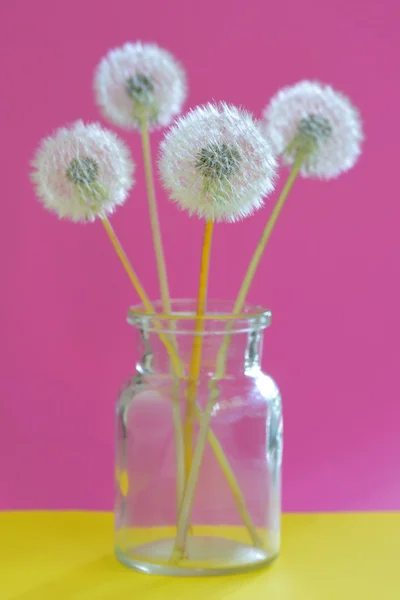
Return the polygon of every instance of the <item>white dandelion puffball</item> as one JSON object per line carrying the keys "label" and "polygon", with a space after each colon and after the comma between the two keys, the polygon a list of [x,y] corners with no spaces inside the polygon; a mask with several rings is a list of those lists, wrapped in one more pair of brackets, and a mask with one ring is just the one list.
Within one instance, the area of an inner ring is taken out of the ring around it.
{"label": "white dandelion puffball", "polygon": [[123,46],[112,50],[102,59],[95,72],[94,85],[96,101],[106,118],[114,124],[129,129],[135,128],[139,130],[144,119],[150,128],[169,125],[174,117],[181,112],[187,93],[185,72],[177,61],[170,53],[154,44],[145,44],[137,43],[127,43]]}
{"label": "white dandelion puffball", "polygon": [[270,146],[261,133],[250,114],[235,107],[223,103],[216,105],[209,104],[194,109],[176,121],[161,144],[161,154],[159,166],[163,182],[171,197],[181,208],[208,220],[233,222],[249,215],[263,205],[263,198],[273,190],[277,163]]}
{"label": "white dandelion puffball", "polygon": [[68,128],[64,127],[59,129],[51,136],[43,140],[34,158],[32,178],[35,184],[38,197],[46,208],[54,212],[61,218],[68,218],[75,222],[84,221],[92,221],[97,217],[101,218],[114,211],[117,206],[123,204],[133,183],[134,164],[126,145],[113,133],[94,123],[85,125],[82,121],[78,121]]}
{"label": "white dandelion puffball", "polygon": [[353,167],[360,155],[363,138],[362,124],[358,111],[346,97],[329,86],[309,81],[301,81],[295,85],[281,89],[272,99],[264,111],[262,125],[264,133],[276,152],[281,155],[285,164],[293,164],[298,151],[305,151],[305,158],[300,173],[306,177],[333,178]]}

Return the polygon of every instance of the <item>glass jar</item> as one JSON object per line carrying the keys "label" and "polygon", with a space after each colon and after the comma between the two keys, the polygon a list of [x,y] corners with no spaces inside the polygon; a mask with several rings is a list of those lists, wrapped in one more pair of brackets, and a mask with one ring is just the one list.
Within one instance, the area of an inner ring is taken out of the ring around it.
{"label": "glass jar", "polygon": [[130,310],[128,320],[136,328],[138,357],[135,373],[122,389],[117,405],[115,536],[116,557],[125,565],[147,573],[178,575],[206,575],[242,572],[265,565],[278,555],[280,543],[280,515],[282,440],[282,414],[280,394],[273,380],[262,372],[260,364],[264,329],[270,324],[270,313],[259,307],[247,306],[241,315],[231,316],[233,303],[209,301],[207,315],[196,318],[195,301],[173,301],[173,315],[146,314],[141,305]]}

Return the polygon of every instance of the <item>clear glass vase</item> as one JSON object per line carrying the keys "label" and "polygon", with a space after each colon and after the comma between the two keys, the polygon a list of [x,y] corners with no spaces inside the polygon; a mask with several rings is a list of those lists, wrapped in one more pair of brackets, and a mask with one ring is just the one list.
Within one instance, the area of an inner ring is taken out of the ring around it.
{"label": "clear glass vase", "polygon": [[202,318],[195,317],[195,301],[175,301],[172,315],[147,315],[141,306],[130,309],[128,320],[136,328],[138,358],[134,375],[122,389],[117,405],[115,536],[116,557],[125,565],[149,573],[177,575],[208,575],[240,572],[265,565],[278,555],[280,543],[280,502],[282,446],[282,412],[279,391],[272,379],[262,372],[260,364],[264,330],[270,323],[270,313],[258,307],[247,306],[241,315],[231,316],[233,304],[208,301],[208,313]]}

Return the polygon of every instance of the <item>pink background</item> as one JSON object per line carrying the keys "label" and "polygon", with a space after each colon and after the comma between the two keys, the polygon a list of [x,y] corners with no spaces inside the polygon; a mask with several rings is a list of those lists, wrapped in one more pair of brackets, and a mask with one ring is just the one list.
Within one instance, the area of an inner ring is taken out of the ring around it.
{"label": "pink background", "polygon": [[[400,459],[399,346],[400,324],[399,243],[400,207],[398,186],[400,89],[398,75],[400,5],[397,0],[302,0],[194,1],[74,0],[67,2],[17,0],[2,3],[0,22],[2,93],[0,160],[2,177],[1,260],[1,301],[0,508],[112,508],[113,472],[114,401],[119,385],[130,373],[133,360],[133,334],[125,322],[126,308],[136,299],[99,223],[85,227],[57,221],[37,204],[28,177],[28,165],[39,139],[55,128],[77,118],[96,120],[99,116],[92,97],[92,72],[105,51],[128,40],[154,41],[171,50],[186,65],[190,80],[188,107],[214,99],[244,105],[258,116],[271,95],[281,86],[305,78],[317,78],[345,91],[362,110],[367,138],[363,156],[356,168],[332,183],[299,180],[275,232],[249,299],[270,306],[275,318],[265,340],[264,366],[281,387],[285,411],[284,506],[286,510],[400,509]],[[232,298],[273,203],[270,199],[266,209],[241,224],[217,227],[213,251],[210,296]],[[159,200],[173,295],[190,296],[195,293],[202,225],[177,212],[160,189]],[[157,296],[138,134],[124,134],[138,162],[138,182],[129,202],[112,220],[150,295]]]}

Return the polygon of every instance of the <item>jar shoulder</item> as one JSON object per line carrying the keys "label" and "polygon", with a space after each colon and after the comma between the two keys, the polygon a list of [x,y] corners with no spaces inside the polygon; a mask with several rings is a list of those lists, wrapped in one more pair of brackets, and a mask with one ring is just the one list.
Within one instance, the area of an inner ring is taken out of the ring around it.
{"label": "jar shoulder", "polygon": [[[228,374],[217,382],[219,393],[216,403],[221,409],[222,406],[245,405],[250,406],[255,404],[259,405],[264,404],[268,405],[275,410],[281,411],[281,398],[279,388],[271,376],[258,369],[251,372],[244,372],[232,375]],[[120,390],[117,401],[118,410],[124,410],[135,401],[154,403],[179,398],[183,401],[186,396],[188,382],[184,380],[177,380],[167,374],[151,373],[136,373],[127,380]],[[204,404],[209,396],[211,378],[204,378],[198,382],[197,391],[197,397],[200,404]]]}

